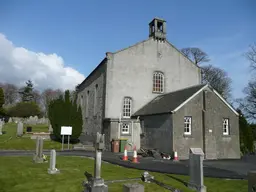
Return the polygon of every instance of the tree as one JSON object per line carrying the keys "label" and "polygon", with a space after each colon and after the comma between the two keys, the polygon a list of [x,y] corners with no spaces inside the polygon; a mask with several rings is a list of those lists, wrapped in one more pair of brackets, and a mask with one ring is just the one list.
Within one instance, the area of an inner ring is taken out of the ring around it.
{"label": "tree", "polygon": [[243,154],[248,153],[254,152],[254,139],[252,127],[249,125],[246,119],[242,113],[242,111],[238,109],[239,117],[239,123],[240,141],[240,147],[241,151]]}
{"label": "tree", "polygon": [[205,83],[209,83],[223,98],[228,99],[231,97],[231,85],[232,81],[231,79],[224,70],[217,67],[215,67],[211,65],[206,65],[208,66],[204,66],[201,68],[202,72],[202,82]]}
{"label": "tree", "polygon": [[181,49],[181,51],[184,55],[190,59],[197,65],[201,64],[202,63],[210,61],[210,60],[207,54],[200,49],[198,48],[193,47],[191,48],[185,48]]}
{"label": "tree", "polygon": [[1,86],[0,88],[0,116],[7,114],[6,113],[3,107],[4,103],[5,103],[4,92]]}
{"label": "tree", "polygon": [[15,104],[18,100],[18,90],[17,86],[13,85],[14,84],[4,83],[6,84],[1,84],[0,87],[2,87],[4,91],[5,101],[5,105],[11,105]]}
{"label": "tree", "polygon": [[48,107],[51,101],[57,99],[62,95],[63,95],[63,92],[59,89],[55,90],[51,89],[47,89],[43,91],[41,95],[42,105],[43,105],[43,109],[45,112],[45,116],[47,116],[48,111]]}
{"label": "tree", "polygon": [[[207,65],[205,66],[201,66],[202,83],[207,83],[211,85],[219,94],[223,96],[223,98],[228,99],[231,97],[231,85],[232,81],[224,70],[217,67],[215,67],[211,65]],[[211,61],[210,60],[208,54],[201,50],[200,48],[193,47],[191,48],[185,48],[181,49],[181,52],[187,57],[191,60],[197,65]]]}
{"label": "tree", "polygon": [[9,107],[8,114],[9,116],[16,117],[25,117],[36,116],[40,116],[41,114],[41,112],[39,106],[34,102],[19,102],[14,106],[10,108]]}
{"label": "tree", "polygon": [[31,80],[29,80],[26,82],[26,86],[19,92],[21,95],[22,101],[25,102],[29,102],[33,101],[34,98],[33,93],[33,84]]}
{"label": "tree", "polygon": [[2,108],[5,102],[4,92],[2,87],[0,87],[0,108]]}
{"label": "tree", "polygon": [[57,99],[51,101],[49,105],[48,114],[49,119],[53,128],[53,133],[58,140],[61,140],[61,134],[60,136],[61,126],[72,126],[72,133],[71,140],[77,140],[80,135],[82,131],[83,120],[82,117],[82,112],[80,106],[77,106],[76,101],[72,102],[70,98],[70,93],[67,89],[65,92],[64,98],[62,95]]}
{"label": "tree", "polygon": [[248,84],[243,91],[245,95],[246,96],[242,99],[238,99],[237,101],[240,105],[240,107],[243,111],[248,119],[253,121],[256,120],[256,80],[250,80]]}
{"label": "tree", "polygon": [[256,42],[254,43],[250,46],[250,47],[249,51],[246,53],[246,57],[249,61],[251,64],[252,69],[255,70],[256,70]]}

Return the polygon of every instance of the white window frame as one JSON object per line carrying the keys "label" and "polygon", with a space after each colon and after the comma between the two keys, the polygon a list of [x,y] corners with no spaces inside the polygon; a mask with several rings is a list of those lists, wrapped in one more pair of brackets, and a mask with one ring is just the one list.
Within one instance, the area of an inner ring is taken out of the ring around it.
{"label": "white window frame", "polygon": [[132,107],[132,98],[130,97],[124,97],[123,102],[123,110],[122,114],[123,118],[129,118],[131,117],[132,109],[131,111]]}
{"label": "white window frame", "polygon": [[192,127],[192,117],[190,116],[185,116],[184,119],[184,135],[191,135]]}
{"label": "white window frame", "polygon": [[[164,91],[164,74],[162,72],[156,71],[158,72],[154,72],[153,77],[153,92],[156,93],[163,93]],[[160,90],[156,90],[157,88],[157,86],[155,86],[159,83],[156,81],[160,81],[159,84],[160,84],[159,86]]]}
{"label": "white window frame", "polygon": [[223,121],[223,135],[229,135],[229,130],[230,132],[229,127],[230,129],[229,120],[228,118],[224,118]]}
{"label": "white window frame", "polygon": [[122,134],[129,134],[130,132],[130,128],[128,123],[122,123],[122,125],[121,130]]}

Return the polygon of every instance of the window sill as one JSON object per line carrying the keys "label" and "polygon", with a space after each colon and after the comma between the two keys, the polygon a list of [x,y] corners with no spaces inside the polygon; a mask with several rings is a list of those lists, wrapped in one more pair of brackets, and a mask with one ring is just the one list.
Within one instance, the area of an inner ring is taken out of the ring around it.
{"label": "window sill", "polygon": [[226,135],[223,134],[222,136],[225,137],[231,137],[231,135],[230,134]]}
{"label": "window sill", "polygon": [[192,138],[193,137],[192,134],[183,134],[183,137],[186,138]]}
{"label": "window sill", "polygon": [[164,94],[164,92],[162,92],[152,91],[153,94]]}
{"label": "window sill", "polygon": [[121,136],[131,136],[131,134],[129,133],[121,133]]}

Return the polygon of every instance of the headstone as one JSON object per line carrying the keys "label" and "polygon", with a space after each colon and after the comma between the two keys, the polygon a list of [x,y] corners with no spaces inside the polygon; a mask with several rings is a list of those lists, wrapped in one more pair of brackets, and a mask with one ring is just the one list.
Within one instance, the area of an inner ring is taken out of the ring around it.
{"label": "headstone", "polygon": [[249,172],[248,173],[248,192],[256,192],[256,171],[251,171]]}
{"label": "headstone", "polygon": [[97,132],[96,142],[95,151],[96,155],[95,153],[94,170],[94,178],[93,178],[85,184],[85,191],[83,192],[108,192],[108,186],[104,184],[104,180],[105,179],[101,178],[101,163],[102,151],[105,147],[104,135],[100,134]]}
{"label": "headstone", "polygon": [[53,131],[52,125],[50,123],[48,130],[51,134]]}
{"label": "headstone", "polygon": [[55,174],[60,172],[56,167],[56,152],[53,148],[51,151],[50,158],[50,166],[48,170],[48,173],[51,174]]}
{"label": "headstone", "polygon": [[12,123],[12,118],[10,117],[8,121],[8,123]]}
{"label": "headstone", "polygon": [[36,142],[36,152],[33,159],[35,163],[42,163],[44,162],[43,155],[43,138],[41,137],[37,137]]}
{"label": "headstone", "polygon": [[4,122],[0,120],[0,135],[2,135],[3,123]]}
{"label": "headstone", "polygon": [[123,192],[144,192],[144,185],[142,185],[138,183],[127,183],[129,184],[124,184],[123,187]]}
{"label": "headstone", "polygon": [[17,127],[17,136],[22,136],[23,134],[23,123],[22,122],[18,122]]}
{"label": "headstone", "polygon": [[203,168],[203,164],[204,154],[201,148],[190,148],[189,161],[189,170],[190,180],[188,186],[188,187],[197,191],[198,192],[206,192],[206,188],[204,185],[204,179]]}

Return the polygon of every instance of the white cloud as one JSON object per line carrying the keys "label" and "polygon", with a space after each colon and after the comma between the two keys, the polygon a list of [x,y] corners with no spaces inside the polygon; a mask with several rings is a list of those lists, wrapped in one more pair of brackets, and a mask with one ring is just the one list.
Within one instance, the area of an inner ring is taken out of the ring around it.
{"label": "white cloud", "polygon": [[64,66],[64,60],[59,56],[54,53],[52,54],[37,53],[26,49],[22,47],[17,47],[2,34],[0,32],[0,82],[5,83],[11,83],[20,86],[24,86],[26,81],[29,79],[33,81],[36,89],[42,90],[46,88],[51,88],[55,89],[59,88],[64,90],[65,89],[74,89],[75,86],[83,81],[85,77],[80,73],[76,70],[70,67]]}

